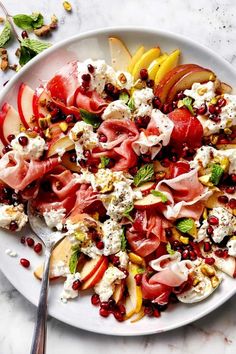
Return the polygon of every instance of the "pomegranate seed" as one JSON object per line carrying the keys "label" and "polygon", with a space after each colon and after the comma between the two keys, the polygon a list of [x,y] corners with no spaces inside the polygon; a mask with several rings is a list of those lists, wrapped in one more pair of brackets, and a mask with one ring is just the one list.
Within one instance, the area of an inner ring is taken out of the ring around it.
{"label": "pomegranate seed", "polygon": [[104,248],[104,245],[103,241],[99,241],[96,243],[96,247],[100,250]]}
{"label": "pomegranate seed", "polygon": [[90,156],[91,158],[91,152],[88,150],[84,150],[84,156],[87,160]]}
{"label": "pomegranate seed", "polygon": [[88,82],[90,82],[91,78],[90,74],[83,74],[81,77],[83,81]]}
{"label": "pomegranate seed", "polygon": [[197,253],[196,255],[195,251],[189,251],[190,260],[194,261],[195,260],[197,259]]}
{"label": "pomegranate seed", "polygon": [[182,253],[182,259],[184,259],[185,260],[189,258],[189,250],[185,249]]}
{"label": "pomegranate seed", "polygon": [[157,318],[160,317],[160,313],[158,309],[154,309],[153,314],[153,316]]}
{"label": "pomegranate seed", "polygon": [[25,237],[21,237],[20,242],[23,244],[25,244]]}
{"label": "pomegranate seed", "polygon": [[40,130],[39,127],[35,126],[33,129],[33,131],[37,132],[38,134]]}
{"label": "pomegranate seed", "polygon": [[150,121],[150,117],[148,116],[142,116],[144,117],[137,116],[139,117],[135,117],[134,121],[135,121],[136,126],[139,128],[146,128]]}
{"label": "pomegranate seed", "polygon": [[87,69],[88,67],[88,71],[91,73],[95,73],[94,72],[95,69],[93,65],[89,64],[88,63]]}
{"label": "pomegranate seed", "polygon": [[209,252],[211,249],[211,244],[208,242],[204,242],[204,250],[205,252]]}
{"label": "pomegranate seed", "polygon": [[85,92],[88,90],[89,86],[89,82],[87,81],[82,81],[82,86],[85,90]]}
{"label": "pomegranate seed", "polygon": [[98,167],[94,165],[90,165],[88,169],[91,173],[97,173],[98,169]]}
{"label": "pomegranate seed", "polygon": [[134,176],[137,172],[138,171],[138,167],[136,166],[134,167],[133,167],[129,169],[129,173]]}
{"label": "pomegranate seed", "polygon": [[181,92],[180,92],[176,95],[176,99],[179,100],[181,100],[185,98],[186,97],[184,93],[183,92],[182,90]]}
{"label": "pomegranate seed", "polygon": [[110,310],[114,310],[116,306],[116,304],[115,300],[111,298],[110,300],[109,298],[108,305]]}
{"label": "pomegranate seed", "polygon": [[155,96],[152,101],[153,107],[159,109],[160,109],[162,105],[162,103],[159,97],[157,96]]}
{"label": "pomegranate seed", "polygon": [[139,286],[141,285],[142,281],[142,274],[136,274],[134,278],[136,282],[136,285]]}
{"label": "pomegranate seed", "polygon": [[229,204],[228,204],[231,209],[236,209],[236,199],[234,198],[232,198],[229,200]]}
{"label": "pomegranate seed", "polygon": [[198,115],[202,115],[206,114],[207,110],[207,108],[206,104],[202,104],[197,110],[197,113]]}
{"label": "pomegranate seed", "polygon": [[225,189],[226,193],[230,194],[234,194],[235,190],[235,186],[230,186]]}
{"label": "pomegranate seed", "polygon": [[22,31],[21,35],[23,39],[28,38],[28,34],[25,30],[23,31]]}
{"label": "pomegranate seed", "polygon": [[150,79],[146,81],[146,83],[147,87],[152,88],[154,85],[154,80]]}
{"label": "pomegranate seed", "polygon": [[108,82],[105,86],[105,92],[108,94],[112,94],[113,93],[115,88],[113,84],[109,83]]}
{"label": "pomegranate seed", "polygon": [[40,253],[42,250],[42,244],[41,243],[37,243],[34,247],[34,251],[37,253]]}
{"label": "pomegranate seed", "polygon": [[109,305],[108,301],[104,301],[106,302],[101,302],[101,303],[100,305],[102,309],[104,309],[108,310],[109,309]]}
{"label": "pomegranate seed", "polygon": [[179,246],[180,246],[180,242],[178,240],[174,240],[176,241],[173,241],[172,245],[174,249]]}
{"label": "pomegranate seed", "polygon": [[76,291],[77,290],[80,288],[81,284],[81,283],[78,279],[74,281],[72,285],[72,289]]}
{"label": "pomegranate seed", "polygon": [[106,143],[107,141],[107,137],[105,135],[101,134],[99,138],[99,141],[103,143]]}
{"label": "pomegranate seed", "polygon": [[91,303],[95,306],[99,305],[100,303],[99,295],[97,294],[93,294],[91,298]]}
{"label": "pomegranate seed", "polygon": [[210,106],[209,104],[208,110],[209,108],[209,112],[212,114],[215,114],[216,108],[216,106],[211,104]]}
{"label": "pomegranate seed", "polygon": [[122,304],[119,305],[119,310],[122,315],[124,316],[126,314],[126,310],[124,305]]}
{"label": "pomegranate seed", "polygon": [[217,106],[215,106],[215,114],[217,114],[217,115],[221,113],[221,107]]}
{"label": "pomegranate seed", "polygon": [[207,229],[207,233],[208,235],[212,235],[214,230],[213,230],[212,226],[208,226]]}
{"label": "pomegranate seed", "polygon": [[172,104],[171,103],[169,104],[164,104],[163,107],[163,113],[166,114],[170,113],[172,110]]}
{"label": "pomegranate seed", "polygon": [[215,259],[212,257],[209,257],[205,258],[204,262],[209,265],[213,265],[215,263]]}
{"label": "pomegranate seed", "polygon": [[120,264],[120,260],[118,256],[114,256],[113,259],[113,263],[115,266],[119,266]]}
{"label": "pomegranate seed", "polygon": [[24,147],[25,146],[27,146],[29,141],[27,137],[25,136],[20,136],[18,139],[20,145]]}
{"label": "pomegranate seed", "polygon": [[217,102],[217,106],[222,107],[224,107],[227,103],[226,99],[222,98],[219,98]]}
{"label": "pomegranate seed", "polygon": [[26,242],[29,247],[33,247],[35,243],[35,242],[31,237],[27,237],[29,238],[26,238]]}
{"label": "pomegranate seed", "polygon": [[120,270],[122,270],[126,277],[127,278],[129,274],[129,273],[126,269],[120,268]]}
{"label": "pomegranate seed", "polygon": [[124,320],[123,316],[119,311],[115,311],[114,314],[114,316],[116,319],[117,320],[120,322],[122,322]]}
{"label": "pomegranate seed", "polygon": [[150,306],[145,306],[144,311],[145,314],[149,316],[152,316],[153,314],[153,308]]}
{"label": "pomegranate seed", "polygon": [[28,268],[29,268],[30,264],[29,260],[25,259],[26,258],[21,258],[20,261],[20,263],[23,267]]}
{"label": "pomegranate seed", "polygon": [[2,153],[5,154],[10,151],[12,151],[12,149],[11,145],[7,145],[2,149]]}
{"label": "pomegranate seed", "polygon": [[219,249],[214,252],[216,256],[220,258],[224,258],[224,251],[225,250]]}
{"label": "pomegranate seed", "polygon": [[71,115],[67,115],[66,118],[66,122],[68,123],[72,123],[74,120],[74,116],[70,114]]}
{"label": "pomegranate seed", "polygon": [[99,313],[102,317],[108,317],[109,315],[109,311],[103,308],[100,308]]}
{"label": "pomegranate seed", "polygon": [[228,202],[228,197],[223,195],[224,196],[219,196],[218,199],[219,202],[223,204],[227,204]]}
{"label": "pomegranate seed", "polygon": [[230,176],[233,183],[236,183],[236,174],[231,174],[231,176]]}
{"label": "pomegranate seed", "polygon": [[140,72],[140,76],[141,80],[147,80],[148,78],[148,73],[147,69],[141,69]]}
{"label": "pomegranate seed", "polygon": [[168,238],[172,236],[172,229],[170,228],[166,228],[165,230],[165,234],[167,238]]}
{"label": "pomegranate seed", "polygon": [[218,225],[219,223],[219,219],[218,218],[214,216],[210,216],[209,218],[208,216],[208,223],[211,225]]}
{"label": "pomegranate seed", "polygon": [[17,222],[13,221],[11,221],[9,226],[9,230],[12,231],[16,231],[18,229],[18,225]]}
{"label": "pomegranate seed", "polygon": [[228,250],[226,249],[225,248],[223,258],[227,258],[229,255],[228,254]]}
{"label": "pomegranate seed", "polygon": [[15,140],[15,135],[13,134],[11,134],[7,136],[7,139],[10,143],[14,138]]}

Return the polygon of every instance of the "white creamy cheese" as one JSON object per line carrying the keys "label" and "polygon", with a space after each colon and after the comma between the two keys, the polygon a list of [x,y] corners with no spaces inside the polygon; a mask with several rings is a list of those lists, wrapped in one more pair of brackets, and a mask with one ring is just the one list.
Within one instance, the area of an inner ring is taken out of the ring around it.
{"label": "white creamy cheese", "polygon": [[[22,132],[14,138],[11,142],[12,147],[14,150],[19,152],[24,158],[37,160],[43,155],[44,151],[46,148],[46,144],[45,140],[38,135],[36,137],[32,138],[30,137],[26,134]],[[29,140],[26,146],[22,146],[19,142],[19,137],[25,137]]]}
{"label": "white creamy cheese", "polygon": [[185,95],[190,97],[194,99],[194,101],[193,106],[197,108],[198,108],[203,104],[206,102],[210,102],[213,97],[214,99],[215,95],[215,89],[214,82],[210,81],[209,82],[202,84],[198,83],[194,83],[191,88],[191,90],[185,90],[184,93]]}
{"label": "white creamy cheese", "polygon": [[103,254],[103,250],[98,249],[96,246],[95,242],[94,242],[91,240],[86,239],[81,245],[80,251],[84,254],[93,259],[96,258],[97,258],[98,255],[102,255]]}
{"label": "white creamy cheese", "polygon": [[234,95],[224,94],[223,97],[226,101],[227,102],[226,105],[221,108],[221,112],[219,115],[220,120],[221,118],[220,126],[222,123],[222,128],[234,126],[236,125],[236,95]]}
{"label": "white creamy cheese", "polygon": [[64,282],[63,291],[61,295],[62,302],[63,300],[67,300],[71,298],[73,298],[72,299],[77,297],[78,295],[78,290],[74,290],[72,287],[73,283],[77,280],[80,280],[80,273],[76,272],[78,273],[71,274],[67,274],[66,277],[66,281]]}
{"label": "white creamy cheese", "polygon": [[53,264],[53,266],[50,271],[50,275],[53,277],[60,277],[65,276],[70,273],[69,269],[65,263],[65,262],[61,260]]}
{"label": "white creamy cheese", "polygon": [[61,209],[45,211],[43,214],[44,218],[46,223],[49,228],[55,228],[58,230],[62,230],[63,224],[62,226],[62,222],[66,215],[66,210],[63,208],[61,208]]}
{"label": "white creamy cheese", "polygon": [[228,250],[228,254],[231,256],[236,257],[236,239],[231,239],[226,243],[228,244],[226,246]]}
{"label": "white creamy cheese", "polygon": [[25,225],[28,221],[28,217],[24,212],[24,208],[23,204],[20,204],[16,206],[3,204],[1,202],[0,207],[0,227],[4,228],[9,229],[10,223],[14,221],[15,222],[16,222],[18,226],[17,231],[20,231]]}
{"label": "white creamy cheese", "polygon": [[134,104],[136,109],[134,113],[137,116],[143,116],[147,115],[149,116],[151,115],[153,106],[152,105],[152,99],[154,98],[154,94],[152,89],[150,88],[144,88],[146,89],[136,90],[135,90],[133,94]]}
{"label": "white creamy cheese", "polygon": [[108,104],[102,115],[102,119],[104,120],[111,119],[130,119],[131,117],[131,112],[128,106],[121,100],[117,100]]}
{"label": "white creamy cheese", "polygon": [[17,252],[13,250],[9,249],[7,249],[5,250],[5,254],[6,254],[11,257],[13,257],[13,258],[18,256]]}
{"label": "white creamy cheese", "polygon": [[120,265],[120,267],[126,269],[128,265],[129,261],[129,257],[127,253],[124,251],[118,251],[120,252],[116,253],[116,255],[119,259]]}
{"label": "white creamy cheese", "polygon": [[123,71],[117,71],[115,74],[117,84],[120,89],[125,89],[130,90],[133,86],[133,77],[129,72]]}
{"label": "white creamy cheese", "polygon": [[103,277],[99,283],[95,285],[94,289],[97,294],[99,295],[100,301],[105,302],[103,301],[108,301],[109,299],[113,294],[115,286],[116,281],[119,280],[123,279],[127,276],[123,272],[116,267],[112,266],[105,271]]}
{"label": "white creamy cheese", "polygon": [[103,254],[106,256],[119,252],[121,248],[121,236],[123,232],[122,228],[121,227],[117,221],[110,219],[106,220],[102,226],[103,236],[104,247]]}

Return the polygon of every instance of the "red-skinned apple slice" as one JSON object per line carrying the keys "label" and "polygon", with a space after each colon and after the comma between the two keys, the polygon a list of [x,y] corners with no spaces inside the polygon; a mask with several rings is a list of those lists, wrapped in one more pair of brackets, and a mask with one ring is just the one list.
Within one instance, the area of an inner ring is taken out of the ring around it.
{"label": "red-skinned apple slice", "polygon": [[22,83],[19,88],[17,100],[18,110],[20,117],[21,121],[25,128],[31,128],[35,126],[35,123],[34,123],[32,118],[34,117],[33,108],[33,104],[34,90],[33,90],[27,85],[23,83]]}
{"label": "red-skinned apple slice", "polygon": [[19,116],[17,112],[12,106],[7,103],[5,103],[2,108],[0,112],[0,138],[3,144],[3,145],[7,145],[9,142],[7,138],[10,134],[14,134],[15,135],[19,134],[21,125],[22,123]]}
{"label": "red-skinned apple slice", "polygon": [[187,73],[183,76],[176,82],[168,93],[166,101],[168,102],[172,102],[178,92],[182,91],[186,89],[190,89],[191,88],[193,83],[197,82],[200,83],[204,83],[210,81],[214,81],[216,77],[214,73],[212,71],[199,67],[201,68],[193,68],[192,71]]}
{"label": "red-skinned apple slice", "polygon": [[141,210],[148,209],[155,207],[163,207],[164,204],[163,203],[160,197],[155,196],[152,194],[148,194],[148,195],[141,199],[134,202],[134,207]]}
{"label": "red-skinned apple slice", "polygon": [[140,192],[145,193],[149,192],[149,191],[154,189],[156,184],[155,182],[147,182],[138,187],[134,188],[134,191],[142,191]]}
{"label": "red-skinned apple slice", "polygon": [[197,65],[193,64],[184,64],[176,67],[167,73],[157,86],[155,90],[155,96],[157,96],[161,99],[162,103],[165,103],[166,99],[167,96],[170,90],[173,86],[181,77],[190,72],[191,72],[192,69],[197,68],[201,68]]}
{"label": "red-skinned apple slice", "polygon": [[97,258],[89,260],[84,264],[80,272],[82,282],[86,282],[89,278],[91,278],[93,274],[97,271],[101,264],[104,260],[105,257],[103,256],[98,256]]}
{"label": "red-skinned apple slice", "polygon": [[74,149],[74,143],[70,140],[68,136],[63,136],[60,138],[55,138],[55,139],[50,141],[50,143],[47,154],[47,157],[50,157],[63,151],[68,151]]}
{"label": "red-skinned apple slice", "polygon": [[85,290],[93,287],[101,280],[105,272],[108,267],[108,261],[107,257],[104,257],[104,258],[98,269],[96,271],[89,279],[82,284],[81,289],[81,290]]}

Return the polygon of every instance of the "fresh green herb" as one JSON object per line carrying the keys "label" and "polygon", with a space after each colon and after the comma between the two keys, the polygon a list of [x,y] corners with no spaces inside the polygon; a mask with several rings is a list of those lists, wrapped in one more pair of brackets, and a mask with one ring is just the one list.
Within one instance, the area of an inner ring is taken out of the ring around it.
{"label": "fresh green herb", "polygon": [[145,268],[141,267],[140,266],[137,270],[137,274],[141,274],[145,273]]}
{"label": "fresh green herb", "polygon": [[69,268],[71,274],[75,273],[77,268],[79,256],[80,256],[80,252],[78,249],[74,251],[71,256],[69,262]]}
{"label": "fresh green herb", "polygon": [[100,166],[101,168],[105,168],[109,163],[110,162],[110,158],[106,157],[102,157],[104,156],[100,157],[101,161]]}
{"label": "fresh green herb", "polygon": [[175,252],[171,247],[171,245],[169,241],[166,246],[166,248],[167,252],[171,255],[175,254]]}
{"label": "fresh green herb", "polygon": [[24,30],[33,30],[42,27],[44,23],[44,19],[41,13],[33,13],[30,15],[20,14],[13,16],[13,20],[15,24],[19,27]]}
{"label": "fresh green herb", "polygon": [[33,39],[26,38],[28,39],[24,39],[21,41],[20,50],[20,58],[19,62],[21,66],[25,65],[26,63],[38,54],[51,46],[51,44],[49,43]]}
{"label": "fresh green herb", "polygon": [[191,113],[192,114],[194,115],[194,111],[192,106],[192,102],[193,102],[192,98],[188,97],[184,97],[186,98],[183,98],[182,102],[183,104]]}
{"label": "fresh green herb", "polygon": [[80,109],[80,113],[81,117],[85,123],[86,121],[86,123],[91,125],[95,128],[97,128],[99,127],[101,123],[98,116],[96,114],[89,112],[88,111],[84,109]]}
{"label": "fresh green herb", "polygon": [[11,38],[11,26],[9,22],[7,20],[5,24],[5,25],[0,35],[0,48],[5,46],[5,45]]}
{"label": "fresh green herb", "polygon": [[133,203],[131,206],[127,208],[123,214],[124,218],[125,217],[132,222],[133,222],[133,218],[131,217],[130,213],[133,209],[134,207]]}
{"label": "fresh green herb", "polygon": [[160,197],[162,202],[165,203],[169,200],[168,199],[165,194],[159,191],[153,190],[151,191],[152,195],[154,195],[156,197]]}
{"label": "fresh green herb", "polygon": [[129,101],[129,97],[130,98],[129,94],[127,92],[123,91],[124,92],[121,92],[119,96],[119,100],[122,100],[126,105]]}
{"label": "fresh green herb", "polygon": [[123,226],[121,237],[121,251],[125,251],[127,246],[127,241],[125,235],[125,229]]}
{"label": "fresh green herb", "polygon": [[139,169],[137,173],[134,177],[134,183],[136,187],[145,182],[149,181],[153,178],[154,174],[154,168],[153,164],[146,164]]}
{"label": "fresh green herb", "polygon": [[134,99],[135,98],[131,97],[128,102],[128,106],[130,109],[132,113],[135,109],[135,106]]}
{"label": "fresh green herb", "polygon": [[224,172],[224,169],[218,164],[213,164],[211,173],[210,182],[211,182],[215,185],[218,185],[222,176]]}
{"label": "fresh green herb", "polygon": [[176,227],[178,230],[184,233],[186,233],[193,229],[194,227],[194,220],[190,218],[185,218],[177,222]]}

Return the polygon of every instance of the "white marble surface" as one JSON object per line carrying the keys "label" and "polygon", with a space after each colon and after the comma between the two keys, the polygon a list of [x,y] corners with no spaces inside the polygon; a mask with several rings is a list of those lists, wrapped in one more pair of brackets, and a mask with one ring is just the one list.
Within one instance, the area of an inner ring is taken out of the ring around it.
{"label": "white marble surface", "polygon": [[[60,23],[58,31],[54,32],[49,41],[55,42],[81,32],[102,27],[134,25],[164,29],[183,34],[209,47],[220,54],[236,67],[236,27],[235,23],[236,11],[236,2],[232,0],[184,0],[180,1],[172,0],[98,0],[70,0],[74,10],[70,15],[65,12],[62,6],[62,0],[37,0],[31,1],[5,0],[4,3],[11,14],[22,13],[29,13],[33,11],[41,11],[49,21],[51,14],[55,13],[59,18]],[[234,312],[236,308],[236,295],[223,306],[205,318],[183,328],[167,333],[136,338],[117,338],[93,334],[70,327],[50,318],[48,322],[48,346],[47,353],[51,354],[90,353],[102,354],[106,352],[117,354],[121,352],[130,354],[137,353],[190,354],[206,354],[213,350],[215,354],[234,354],[236,349],[236,341],[235,336],[236,320]],[[34,322],[35,308],[22,297],[0,273],[0,354],[25,354],[29,351]],[[14,73],[10,72],[7,74],[0,72],[0,87]],[[12,62],[14,59],[13,50],[11,54]]]}

